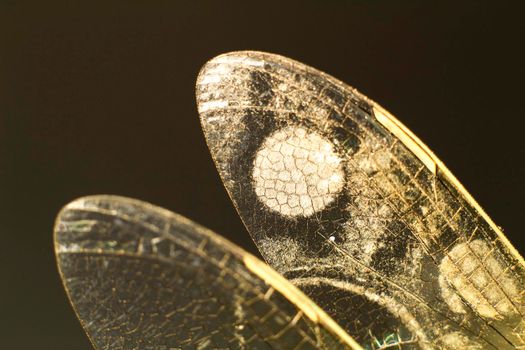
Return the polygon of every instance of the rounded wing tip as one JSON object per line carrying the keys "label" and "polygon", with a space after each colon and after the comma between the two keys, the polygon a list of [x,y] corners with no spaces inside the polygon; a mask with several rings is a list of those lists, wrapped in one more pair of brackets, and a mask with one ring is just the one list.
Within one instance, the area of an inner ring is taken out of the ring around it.
{"label": "rounded wing tip", "polygon": [[67,212],[71,210],[85,209],[111,206],[118,207],[122,205],[149,205],[148,203],[138,200],[123,196],[116,195],[102,194],[97,195],[91,195],[80,197],[66,204],[59,212],[58,217]]}
{"label": "rounded wing tip", "polygon": [[[205,63],[199,72],[196,82],[196,95],[197,107],[202,123],[206,120],[205,115],[216,110],[232,107],[236,104],[230,99],[235,99],[247,91],[247,90],[238,85],[247,79],[246,72],[252,70],[263,69],[268,65],[280,64],[284,62],[291,62],[291,60],[276,54],[259,51],[244,50],[228,52],[217,56]],[[233,92],[234,89],[238,89],[237,91]]]}
{"label": "rounded wing tip", "polygon": [[61,208],[58,213],[55,219],[53,230],[53,236],[55,251],[55,253],[59,253],[59,248],[60,236],[64,233],[63,226],[64,219],[68,216],[68,213],[72,210],[84,207],[84,204],[87,198],[89,198],[92,196],[87,196],[85,197],[81,197],[74,200],[68,203]]}
{"label": "rounded wing tip", "polygon": [[197,80],[197,84],[199,81],[209,68],[222,64],[226,65],[238,63],[238,64],[253,65],[257,66],[265,63],[269,63],[273,61],[278,62],[283,60],[291,60],[283,56],[278,54],[254,50],[240,50],[236,51],[233,51],[220,54],[207,61],[200,70]]}
{"label": "rounded wing tip", "polygon": [[106,207],[111,204],[114,205],[139,202],[130,198],[119,196],[102,194],[104,195],[90,195],[77,198],[68,203],[61,208],[56,217],[53,230],[53,235],[55,250],[57,251],[58,247],[58,243],[60,240],[60,235],[64,233],[63,226],[64,223],[71,212],[77,210],[90,209],[88,208],[94,209],[102,207]]}
{"label": "rounded wing tip", "polygon": [[86,202],[92,201],[94,199],[99,197],[101,196],[85,196],[74,199],[62,207],[58,215],[59,218],[63,213],[73,209],[77,209],[85,207]]}
{"label": "rounded wing tip", "polygon": [[216,56],[212,58],[204,65],[214,63],[214,64],[227,62],[230,60],[250,58],[255,59],[263,59],[268,58],[274,56],[278,57],[279,55],[267,52],[255,50],[237,50],[223,53]]}
{"label": "rounded wing tip", "polygon": [[223,53],[212,58],[205,63],[200,70],[197,79],[197,86],[207,82],[203,82],[204,77],[206,77],[210,70],[215,70],[220,71],[221,69],[217,66],[226,66],[236,64],[250,66],[264,66],[265,63],[280,62],[283,60],[291,60],[278,54],[253,50],[241,50],[239,51],[234,51]]}
{"label": "rounded wing tip", "polygon": [[[74,200],[65,205],[58,213],[55,221],[54,230],[54,238],[55,250],[59,251],[60,242],[67,236],[72,237],[73,233],[70,228],[70,220],[79,221],[79,211],[90,212],[99,212],[117,218],[143,215],[151,220],[171,222],[174,225],[187,225],[197,227],[198,225],[191,220],[169,210],[144,201],[122,196],[102,194],[81,197]],[[79,233],[84,235],[87,233],[80,230]]]}

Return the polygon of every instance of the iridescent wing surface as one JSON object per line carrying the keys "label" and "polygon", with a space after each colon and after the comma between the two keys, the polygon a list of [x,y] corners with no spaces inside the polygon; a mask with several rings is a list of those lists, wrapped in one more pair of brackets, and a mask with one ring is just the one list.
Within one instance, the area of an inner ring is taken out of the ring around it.
{"label": "iridescent wing surface", "polygon": [[178,215],[143,202],[115,196],[94,196],[79,199],[66,206],[58,216],[55,229],[55,246],[59,269],[70,300],[82,324],[96,349],[156,349],[355,349],[360,348],[344,331],[309,299],[265,264],[219,236]]}
{"label": "iridescent wing surface", "polygon": [[525,347],[525,272],[523,259],[498,228],[446,168],[421,141],[387,111],[352,88],[325,74],[298,62],[276,55],[258,52],[235,52],[215,57],[203,67],[197,81],[197,103],[207,142],[224,183],[245,224],[266,261],[307,294],[367,349],[383,348],[512,349]]}

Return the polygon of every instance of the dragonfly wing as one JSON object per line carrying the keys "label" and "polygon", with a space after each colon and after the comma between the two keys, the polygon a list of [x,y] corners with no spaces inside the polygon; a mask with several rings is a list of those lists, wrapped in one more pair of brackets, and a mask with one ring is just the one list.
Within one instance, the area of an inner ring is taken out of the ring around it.
{"label": "dragonfly wing", "polygon": [[509,349],[525,346],[525,272],[523,259],[507,240],[503,234],[446,168],[420,140],[385,110],[352,88],[325,74],[298,62],[276,55],[258,52],[235,52],[215,57],[203,67],[197,81],[197,103],[206,139],[223,181],[246,226],[266,261],[304,291],[361,343],[370,348],[393,346],[424,348],[488,348]]}
{"label": "dragonfly wing", "polygon": [[59,268],[67,293],[82,324],[96,349],[200,349],[211,348],[288,349],[350,349],[359,347],[342,329],[303,294],[263,263],[226,240],[189,220],[165,210],[139,201],[113,196],[95,196],[79,199],[69,204],[60,212],[55,229],[55,246]]}

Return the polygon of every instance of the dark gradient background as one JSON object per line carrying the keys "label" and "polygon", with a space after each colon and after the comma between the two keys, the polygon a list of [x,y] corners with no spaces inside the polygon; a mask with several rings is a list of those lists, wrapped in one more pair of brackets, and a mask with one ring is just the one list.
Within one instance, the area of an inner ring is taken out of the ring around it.
{"label": "dark gradient background", "polygon": [[79,196],[106,193],[124,195],[149,201],[183,214],[219,232],[251,251],[255,250],[216,173],[201,132],[195,104],[194,85],[199,68],[209,58],[230,50],[253,49],[283,54],[319,68],[352,85],[390,110],[437,153],[505,232],[522,253],[525,249],[525,240],[521,226],[524,191],[523,103],[525,58],[521,50],[525,33],[522,12],[514,4],[500,1],[359,1],[253,2],[148,1],[67,3],[2,1],[0,7],[0,343],[1,349],[89,349],[89,344],[66,299],[55,266],[52,242],[53,219],[61,206]]}

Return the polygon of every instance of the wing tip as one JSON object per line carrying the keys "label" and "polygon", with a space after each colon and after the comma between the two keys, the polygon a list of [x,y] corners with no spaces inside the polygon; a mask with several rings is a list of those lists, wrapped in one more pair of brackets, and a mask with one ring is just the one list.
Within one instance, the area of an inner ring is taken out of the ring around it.
{"label": "wing tip", "polygon": [[290,60],[287,58],[279,54],[258,50],[234,50],[217,55],[212,58],[205,63],[204,67],[209,64],[230,63],[235,62],[239,60],[248,60],[247,64],[253,64],[258,65],[261,64],[253,61],[259,61],[266,60],[271,61],[285,59]]}
{"label": "wing tip", "polygon": [[[85,215],[89,212],[101,214],[115,219],[107,219],[109,225],[114,225],[120,219],[124,221],[142,221],[150,227],[156,227],[161,231],[168,226],[180,231],[188,232],[188,226],[194,235],[217,239],[217,235],[186,217],[159,206],[143,201],[123,196],[103,194],[80,197],[73,200],[62,207],[56,217],[53,232],[53,239],[56,256],[63,252],[78,252],[83,251],[76,243],[76,239],[85,239],[91,232],[90,224],[94,225],[99,216]],[[94,239],[101,239],[99,233],[94,233]],[[79,212],[86,212],[86,213],[79,216]]]}
{"label": "wing tip", "polygon": [[239,50],[220,54],[208,60],[201,68],[198,74],[196,82],[197,92],[198,92],[200,86],[218,82],[217,79],[218,74],[227,73],[228,71],[227,67],[234,64],[246,66],[258,67],[262,67],[266,64],[289,62],[296,62],[286,57],[278,54],[254,50]]}
{"label": "wing tip", "polygon": [[91,195],[79,197],[73,200],[62,206],[57,215],[55,219],[54,228],[54,233],[55,243],[57,240],[57,234],[60,234],[58,229],[63,221],[67,214],[73,210],[86,209],[90,204],[94,204],[109,200],[116,201],[122,200],[126,200],[128,198],[118,196],[110,195]]}
{"label": "wing tip", "polygon": [[59,211],[55,219],[53,230],[53,241],[56,255],[57,255],[64,251],[61,243],[67,235],[71,235],[72,232],[65,227],[65,225],[68,221],[68,219],[73,212],[81,210],[95,210],[110,207],[117,208],[126,205],[135,204],[133,205],[147,204],[140,201],[125,197],[114,195],[101,194],[97,195],[82,196],[71,201],[64,205]]}

